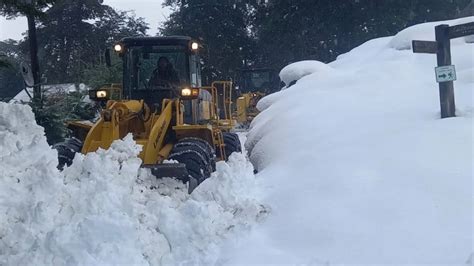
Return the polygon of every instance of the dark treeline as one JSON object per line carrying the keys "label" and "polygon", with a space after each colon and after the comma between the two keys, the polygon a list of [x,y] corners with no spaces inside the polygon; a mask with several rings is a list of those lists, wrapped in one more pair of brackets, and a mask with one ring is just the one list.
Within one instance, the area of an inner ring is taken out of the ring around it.
{"label": "dark treeline", "polygon": [[[408,26],[422,22],[455,18],[461,14],[471,0],[302,0],[295,1],[280,0],[166,0],[164,4],[173,10],[168,20],[159,29],[159,35],[189,35],[203,42],[203,72],[205,81],[234,78],[237,70],[247,66],[281,68],[287,64],[298,60],[311,59],[327,62],[372,38],[392,35]],[[116,41],[126,36],[145,35],[149,25],[129,12],[117,11],[98,0],[57,0],[37,1],[37,5],[26,9],[19,9],[14,6],[28,1],[0,0],[0,14],[8,17],[25,16],[29,13],[36,18],[38,56],[40,65],[41,81],[49,84],[60,83],[85,83],[94,87],[103,82],[120,81],[120,66],[116,61],[115,68],[107,69],[104,65],[104,51]],[[19,62],[29,62],[30,49],[28,35],[21,41],[7,40],[0,43],[0,98],[13,96],[21,85],[21,78],[18,72]]]}
{"label": "dark treeline", "polygon": [[444,20],[458,17],[471,0],[308,0],[289,1],[285,0],[168,0],[164,3],[174,10],[169,19],[161,30],[166,34],[183,34],[202,39],[206,46],[205,58],[207,69],[204,73],[211,78],[217,77],[226,78],[233,77],[237,69],[244,66],[271,67],[278,70],[289,63],[306,59],[311,59],[327,62],[333,61],[337,56],[373,38],[393,35],[408,26],[428,21]]}

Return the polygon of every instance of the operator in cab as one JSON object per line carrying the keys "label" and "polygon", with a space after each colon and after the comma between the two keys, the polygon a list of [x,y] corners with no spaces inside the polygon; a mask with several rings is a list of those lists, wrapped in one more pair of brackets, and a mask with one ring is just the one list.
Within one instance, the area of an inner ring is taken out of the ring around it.
{"label": "operator in cab", "polygon": [[180,81],[177,73],[173,66],[167,57],[162,56],[158,59],[157,64],[157,68],[153,72],[152,76],[149,83],[152,87],[161,86],[175,88],[179,86]]}

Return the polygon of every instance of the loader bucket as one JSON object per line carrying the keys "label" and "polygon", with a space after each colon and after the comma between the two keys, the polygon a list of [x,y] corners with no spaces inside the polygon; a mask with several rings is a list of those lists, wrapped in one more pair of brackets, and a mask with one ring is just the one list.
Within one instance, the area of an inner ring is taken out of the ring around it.
{"label": "loader bucket", "polygon": [[147,168],[151,170],[151,172],[155,177],[160,178],[166,177],[175,178],[179,180],[185,181],[185,182],[189,180],[189,174],[186,168],[186,165],[181,163],[172,163],[168,164],[164,164],[144,165],[141,167],[146,168]]}
{"label": "loader bucket", "polygon": [[173,163],[171,164],[164,164],[146,165],[142,165],[142,168],[146,168],[150,169],[153,175],[158,178],[162,178],[166,177],[175,178],[184,182],[188,182],[188,195],[198,186],[200,182],[189,174],[184,163]]}

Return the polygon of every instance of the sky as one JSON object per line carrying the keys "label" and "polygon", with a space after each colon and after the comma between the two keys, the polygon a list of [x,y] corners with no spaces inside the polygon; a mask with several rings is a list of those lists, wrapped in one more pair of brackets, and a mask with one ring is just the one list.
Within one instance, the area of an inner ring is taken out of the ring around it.
{"label": "sky", "polygon": [[[160,24],[166,20],[167,16],[171,13],[170,9],[162,7],[163,0],[104,0],[104,4],[114,7],[116,9],[129,11],[133,10],[138,17],[144,17],[150,28],[147,33],[150,35],[154,35],[157,33],[157,29]],[[0,40],[13,39],[18,40],[23,38],[22,35],[27,29],[27,22],[26,17],[19,17],[13,20],[7,20],[3,17],[0,16]]]}

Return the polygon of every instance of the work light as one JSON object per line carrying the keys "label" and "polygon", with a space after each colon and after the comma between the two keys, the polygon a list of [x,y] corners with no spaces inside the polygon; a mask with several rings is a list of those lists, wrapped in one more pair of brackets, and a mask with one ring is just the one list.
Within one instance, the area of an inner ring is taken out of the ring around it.
{"label": "work light", "polygon": [[115,44],[114,49],[116,52],[121,52],[123,49],[122,45],[120,44]]}
{"label": "work light", "polygon": [[107,96],[107,91],[103,90],[100,90],[96,91],[96,97],[99,98],[106,98]]}
{"label": "work light", "polygon": [[192,94],[192,90],[189,88],[185,88],[181,90],[181,96],[188,97],[186,96],[191,96]]}

